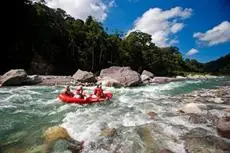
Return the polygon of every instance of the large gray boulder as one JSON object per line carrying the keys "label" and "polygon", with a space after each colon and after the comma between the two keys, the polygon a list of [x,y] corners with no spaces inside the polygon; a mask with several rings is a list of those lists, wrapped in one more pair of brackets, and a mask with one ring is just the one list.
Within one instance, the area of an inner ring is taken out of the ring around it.
{"label": "large gray boulder", "polygon": [[155,75],[150,72],[145,70],[144,70],[141,75],[141,81],[144,83],[149,83],[149,79],[150,81],[154,76]]}
{"label": "large gray boulder", "polygon": [[27,76],[27,72],[26,74],[25,70],[21,69],[13,69],[9,71],[2,76],[1,77],[1,86],[15,86],[24,84],[25,80],[26,82]]}
{"label": "large gray boulder", "polygon": [[217,131],[220,136],[230,139],[230,116],[228,117],[224,117],[219,119],[217,125]]}
{"label": "large gray boulder", "polygon": [[32,85],[37,84],[42,82],[42,78],[40,76],[36,75],[30,75],[29,77],[28,75],[24,83],[24,84],[28,85]]}
{"label": "large gray boulder", "polygon": [[101,70],[100,75],[101,80],[103,80],[103,78],[109,78],[118,84],[121,84],[123,86],[132,86],[139,85],[141,81],[140,78],[140,74],[133,70],[129,67],[124,67],[112,66],[112,67]]}
{"label": "large gray boulder", "polygon": [[110,87],[119,87],[124,86],[116,80],[109,77],[102,77],[104,78],[98,77],[98,78],[97,81],[98,79],[98,84],[102,84],[103,86]]}
{"label": "large gray boulder", "polygon": [[201,128],[194,128],[183,136],[185,140],[185,149],[187,153],[229,153],[230,151],[230,145],[229,141],[227,141],[219,137],[212,135],[211,132]]}
{"label": "large gray boulder", "polygon": [[79,69],[78,70],[72,77],[76,80],[80,82],[84,82],[82,83],[87,82],[96,82],[96,79],[93,73],[91,72],[83,71]]}
{"label": "large gray boulder", "polygon": [[200,115],[204,113],[205,113],[207,112],[203,109],[206,109],[206,105],[197,103],[188,103],[184,105],[180,110],[180,112],[188,114],[195,114]]}

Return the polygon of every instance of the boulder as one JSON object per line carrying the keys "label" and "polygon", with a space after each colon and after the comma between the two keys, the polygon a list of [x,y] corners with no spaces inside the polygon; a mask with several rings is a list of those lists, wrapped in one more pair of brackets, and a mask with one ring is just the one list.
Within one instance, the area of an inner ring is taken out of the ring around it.
{"label": "boulder", "polygon": [[27,72],[26,74],[25,70],[21,69],[13,69],[9,71],[2,76],[1,77],[1,81],[0,81],[2,86],[14,86],[21,85],[26,81],[27,77]]}
{"label": "boulder", "polygon": [[227,141],[219,137],[212,135],[211,136],[211,132],[201,128],[195,128],[191,130],[188,133],[183,136],[185,140],[185,149],[187,153],[228,153],[230,150],[230,143]]}
{"label": "boulder", "polygon": [[116,80],[108,77],[104,77],[99,79],[98,78],[98,83],[100,83],[104,86],[109,87],[120,87],[123,85]]}
{"label": "boulder", "polygon": [[76,153],[80,152],[83,148],[84,141],[80,142],[75,140],[71,138],[65,128],[59,126],[55,126],[47,129],[43,134],[44,144],[45,142],[46,148],[46,152],[52,152],[54,144],[60,140],[64,140],[67,141],[68,145],[68,149],[75,153],[76,151]]}
{"label": "boulder", "polygon": [[55,127],[51,127],[46,130],[43,135],[45,143],[50,143],[56,141],[60,139],[70,140],[71,138],[65,128],[58,126],[53,126]]}
{"label": "boulder", "polygon": [[206,99],[210,102],[212,102],[220,104],[225,102],[220,98],[214,97],[216,98],[212,98]]}
{"label": "boulder", "polygon": [[196,103],[187,103],[189,104],[185,104],[181,110],[180,108],[180,112],[190,114],[202,114],[202,108],[207,107],[205,105]]}
{"label": "boulder", "polygon": [[101,77],[103,81],[104,79],[102,78],[110,78],[112,80],[116,80],[117,83],[122,85],[123,86],[132,86],[139,85],[141,81],[140,78],[140,74],[135,71],[134,71],[129,67],[124,67],[112,66],[112,67],[105,69],[101,70],[100,75],[100,79]]}
{"label": "boulder", "polygon": [[205,116],[195,114],[191,114],[189,117],[189,121],[195,124],[204,124],[208,123],[208,122]]}
{"label": "boulder", "polygon": [[103,129],[100,135],[103,136],[108,137],[112,137],[116,135],[116,129],[114,128],[106,128],[104,129]]}
{"label": "boulder", "polygon": [[46,145],[43,144],[43,145],[34,146],[26,150],[28,151],[24,152],[25,153],[45,153],[46,149]]}
{"label": "boulder", "polygon": [[28,85],[32,85],[37,84],[42,82],[42,78],[37,75],[30,75],[32,76],[27,76],[26,81],[25,79],[24,84]]}
{"label": "boulder", "polygon": [[154,112],[149,112],[147,113],[148,115],[151,119],[155,119],[155,118],[157,114]]}
{"label": "boulder", "polygon": [[143,142],[143,144],[145,148],[145,152],[150,153],[150,152],[153,153],[159,152],[159,146],[158,146],[156,137],[154,137],[153,133],[150,131],[152,131],[152,127],[148,126],[144,126],[142,127],[138,127],[137,132],[142,140]]}
{"label": "boulder", "polygon": [[149,80],[151,80],[154,76],[151,72],[144,70],[141,75],[140,78],[141,76],[141,80],[143,83],[147,82],[148,84]]}
{"label": "boulder", "polygon": [[227,109],[223,109],[223,111],[228,112],[230,113],[230,108],[225,108]]}
{"label": "boulder", "polygon": [[173,153],[173,152],[167,149],[164,149],[159,152],[160,153]]}
{"label": "boulder", "polygon": [[91,72],[83,71],[79,69],[78,70],[72,77],[76,80],[82,82],[96,82],[96,79],[93,73]]}
{"label": "boulder", "polygon": [[217,130],[219,135],[226,138],[230,139],[230,116],[228,117],[224,117],[219,119],[217,123]]}

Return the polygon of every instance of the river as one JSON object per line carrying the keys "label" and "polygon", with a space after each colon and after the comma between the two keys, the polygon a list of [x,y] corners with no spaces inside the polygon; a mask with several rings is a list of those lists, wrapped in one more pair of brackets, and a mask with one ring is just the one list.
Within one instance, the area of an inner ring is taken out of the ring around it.
{"label": "river", "polygon": [[[71,137],[80,141],[85,140],[85,148],[82,152],[103,153],[111,153],[114,149],[119,147],[120,152],[135,152],[139,153],[146,152],[146,146],[144,141],[141,137],[138,128],[147,125],[152,127],[150,132],[154,137],[159,148],[166,148],[176,153],[185,153],[184,142],[181,138],[183,134],[196,127],[201,127],[215,133],[215,129],[207,123],[201,124],[195,124],[188,121],[186,115],[180,115],[177,110],[183,106],[182,100],[186,94],[197,94],[197,91],[204,91],[208,94],[209,89],[218,88],[225,84],[230,84],[230,78],[223,77],[206,80],[190,80],[179,82],[171,82],[171,83],[128,88],[103,88],[113,92],[113,101],[89,105],[67,104],[63,103],[56,98],[63,88],[60,86],[34,86],[6,87],[0,88],[0,144],[7,147],[8,151],[13,150],[17,152],[23,152],[23,148],[28,148],[42,144],[41,136],[43,131],[49,127],[59,125],[67,129]],[[100,131],[105,127],[116,128],[117,136],[112,141],[102,140],[100,136]],[[156,119],[152,119],[146,114],[149,112],[154,112],[157,114]],[[218,116],[227,116],[228,114],[218,110]],[[93,87],[83,87],[88,92],[92,92]],[[63,152],[63,150],[57,148],[56,152]],[[70,89],[74,90],[73,85]],[[211,111],[216,113],[215,109]],[[94,142],[94,147],[91,143]]]}

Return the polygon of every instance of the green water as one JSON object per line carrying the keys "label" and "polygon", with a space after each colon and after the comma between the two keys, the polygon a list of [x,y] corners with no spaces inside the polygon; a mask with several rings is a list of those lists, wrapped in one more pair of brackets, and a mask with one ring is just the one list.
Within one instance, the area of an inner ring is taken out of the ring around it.
{"label": "green water", "polygon": [[[229,78],[224,77],[222,78],[218,78],[206,80],[175,82],[164,84],[130,88],[122,88],[118,89],[112,88],[106,88],[104,89],[112,91],[114,96],[112,101],[105,103],[81,106],[76,104],[66,104],[61,102],[56,98],[63,88],[59,86],[54,86],[50,87],[46,86],[36,86],[8,87],[0,88],[0,143],[3,148],[3,151],[9,148],[29,148],[43,143],[42,142],[41,136],[44,130],[52,126],[59,125],[65,127],[74,139],[88,141],[97,141],[98,136],[102,127],[107,126],[119,129],[126,129],[153,122],[146,115],[145,113],[152,110],[164,116],[166,111],[171,107],[176,107],[170,97],[177,95],[178,97],[182,94],[189,93],[195,90],[216,88],[221,86],[230,82]],[[178,143],[168,147],[175,147],[174,151],[180,150],[182,144]],[[125,138],[121,137],[119,141],[130,145],[132,140],[126,140]],[[83,88],[88,92],[92,92],[94,87]],[[163,119],[159,121],[159,125],[167,126]],[[91,152],[107,152],[104,150],[94,150]],[[128,131],[119,133],[122,135],[126,135]],[[169,133],[163,133],[166,135]]]}

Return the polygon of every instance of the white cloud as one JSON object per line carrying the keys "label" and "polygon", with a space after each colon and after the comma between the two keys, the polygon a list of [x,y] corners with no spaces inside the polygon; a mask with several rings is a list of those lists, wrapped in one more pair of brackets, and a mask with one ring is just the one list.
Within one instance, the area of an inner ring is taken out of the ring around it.
{"label": "white cloud", "polygon": [[174,38],[172,38],[172,34],[175,34],[182,30],[185,24],[181,22],[192,15],[192,9],[189,8],[183,9],[180,7],[174,7],[176,8],[172,8],[169,10],[163,10],[159,8],[152,8],[147,11],[140,17],[135,21],[134,26],[131,30],[129,30],[128,34],[133,31],[139,30],[141,31],[152,35],[152,42],[156,44],[158,46],[163,47],[171,45],[173,45],[169,43],[174,43],[179,41]]}
{"label": "white cloud", "polygon": [[171,30],[172,33],[176,33],[181,30],[183,29],[184,25],[185,24],[179,23],[175,23],[177,24],[172,25]]}
{"label": "white cloud", "polygon": [[189,50],[186,54],[186,56],[191,56],[198,53],[199,51],[196,49],[193,48]]}
{"label": "white cloud", "polygon": [[109,0],[108,3],[105,3],[101,0],[47,0],[47,5],[52,8],[60,8],[64,10],[69,14],[74,17],[77,18],[84,20],[90,15],[94,17],[99,21],[103,21],[106,19],[108,10],[109,8],[114,6],[115,4],[115,0]]}
{"label": "white cloud", "polygon": [[111,0],[108,4],[109,7],[116,7],[117,6],[115,0]]}
{"label": "white cloud", "polygon": [[226,21],[223,21],[223,22],[210,30],[209,30],[204,33],[199,32],[195,33],[194,33],[193,37],[198,39],[198,42],[205,45],[211,46],[223,43],[228,42],[230,41],[230,22]]}

